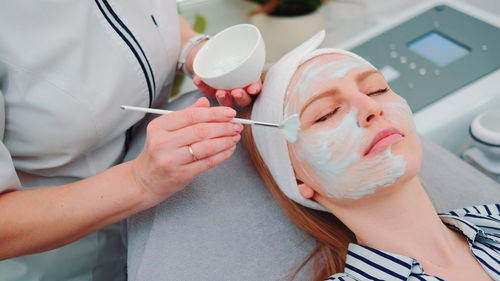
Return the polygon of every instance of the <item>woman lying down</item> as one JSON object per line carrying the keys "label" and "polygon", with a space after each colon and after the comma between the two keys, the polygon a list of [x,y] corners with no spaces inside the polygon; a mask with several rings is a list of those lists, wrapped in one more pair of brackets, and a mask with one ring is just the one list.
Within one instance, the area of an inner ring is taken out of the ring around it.
{"label": "woman lying down", "polygon": [[252,111],[252,119],[278,123],[292,114],[300,115],[301,128],[294,143],[287,143],[276,129],[253,127],[246,136],[246,145],[253,162],[275,198],[293,222],[317,240],[317,247],[292,278],[309,262],[314,262],[312,280],[431,280],[500,280],[500,204],[474,206],[438,215],[417,176],[422,160],[422,152],[409,107],[405,100],[391,90],[381,73],[361,57],[346,51],[331,49],[316,49],[323,40],[325,32],[320,32],[277,62],[267,73],[262,92],[255,102]]}

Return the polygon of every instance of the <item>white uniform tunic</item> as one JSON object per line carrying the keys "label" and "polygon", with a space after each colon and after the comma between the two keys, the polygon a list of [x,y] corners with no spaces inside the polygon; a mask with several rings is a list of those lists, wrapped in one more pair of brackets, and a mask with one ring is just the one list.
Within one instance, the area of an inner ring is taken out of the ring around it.
{"label": "white uniform tunic", "polygon": [[[153,103],[163,101],[174,76],[180,41],[176,4],[174,0],[73,0],[59,1],[35,0],[0,1],[0,192],[13,188],[32,188],[70,183],[99,173],[121,161],[129,128],[141,119],[142,114],[122,111],[118,106],[125,104],[148,107]],[[48,252],[16,258],[0,262],[0,280],[122,280],[125,274],[125,251],[118,226],[114,225],[92,234],[64,247]]]}

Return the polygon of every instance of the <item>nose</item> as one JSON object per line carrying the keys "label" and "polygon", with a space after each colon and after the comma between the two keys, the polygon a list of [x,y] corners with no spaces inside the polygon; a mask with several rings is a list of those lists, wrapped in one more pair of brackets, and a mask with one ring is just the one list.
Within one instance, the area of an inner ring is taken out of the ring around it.
{"label": "nose", "polygon": [[383,116],[383,111],[380,104],[372,98],[363,93],[359,93],[358,98],[357,97],[355,106],[357,107],[358,111],[358,127],[368,127],[374,122],[378,119]]}

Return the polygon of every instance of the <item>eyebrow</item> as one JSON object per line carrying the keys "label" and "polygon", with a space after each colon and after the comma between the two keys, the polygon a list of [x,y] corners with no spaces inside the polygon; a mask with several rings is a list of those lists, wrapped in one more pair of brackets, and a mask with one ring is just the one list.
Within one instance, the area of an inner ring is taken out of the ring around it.
{"label": "eyebrow", "polygon": [[[317,95],[311,99],[307,101],[307,102],[300,112],[299,117],[301,117],[306,108],[314,102],[319,99],[323,98],[323,97],[336,94],[338,91],[337,87],[332,89],[329,89]],[[357,84],[358,83],[359,83],[368,77],[374,74],[379,73],[380,73],[378,70],[374,69],[366,71],[365,71],[357,75],[355,79]]]}
{"label": "eyebrow", "polygon": [[356,82],[359,83],[368,77],[374,74],[381,74],[380,71],[379,71],[375,69],[371,69],[371,70],[366,71],[359,74],[356,78]]}
{"label": "eyebrow", "polygon": [[337,87],[332,89],[329,89],[325,91],[311,99],[307,101],[307,102],[304,107],[303,106],[300,112],[299,117],[301,117],[307,107],[309,106],[317,100],[322,98],[326,96],[335,95],[338,91]]}

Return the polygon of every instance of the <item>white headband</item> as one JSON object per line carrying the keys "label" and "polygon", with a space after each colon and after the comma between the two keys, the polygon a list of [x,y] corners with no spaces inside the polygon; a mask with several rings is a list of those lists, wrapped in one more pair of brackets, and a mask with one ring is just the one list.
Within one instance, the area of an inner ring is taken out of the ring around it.
{"label": "white headband", "polygon": [[[283,106],[285,94],[292,77],[300,65],[313,58],[320,55],[333,53],[346,55],[360,60],[374,68],[369,62],[357,55],[345,50],[328,48],[316,49],[324,41],[326,31],[322,30],[312,37],[285,55],[269,69],[266,75],[262,91],[259,95],[254,104],[251,116],[252,120],[274,123],[281,123],[284,118]],[[318,210],[327,211],[324,207],[312,200],[307,199],[301,196],[299,192],[287,147],[287,143],[283,135],[279,130],[257,126],[252,126],[253,137],[257,148],[273,177],[283,193],[289,198],[298,203],[304,206]]]}

